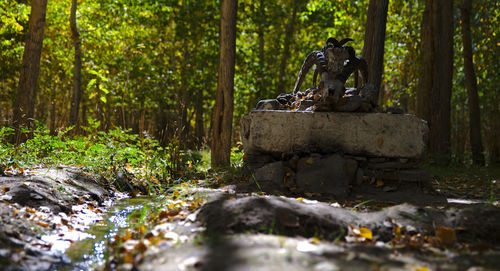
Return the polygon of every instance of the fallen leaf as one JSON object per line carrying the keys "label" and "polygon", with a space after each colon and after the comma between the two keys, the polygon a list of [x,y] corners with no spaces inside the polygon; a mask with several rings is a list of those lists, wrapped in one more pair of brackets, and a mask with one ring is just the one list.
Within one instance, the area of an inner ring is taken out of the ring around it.
{"label": "fallen leaf", "polygon": [[360,234],[359,235],[366,238],[366,239],[371,240],[372,240],[373,237],[372,232],[370,229],[364,227],[360,227],[359,230]]}
{"label": "fallen leaf", "polygon": [[50,225],[48,223],[40,221],[37,221],[36,224],[43,227],[47,227]]}
{"label": "fallen leaf", "polygon": [[37,213],[35,212],[37,211],[31,208],[27,207],[26,210],[26,212],[33,214]]}
{"label": "fallen leaf", "polygon": [[161,211],[158,216],[160,220],[161,220],[168,217],[168,212],[164,211]]}
{"label": "fallen leaf", "polygon": [[123,263],[127,263],[132,264],[134,260],[134,256],[132,252],[129,252],[125,253],[125,254],[123,258]]}
{"label": "fallen leaf", "polygon": [[376,183],[376,187],[382,187],[384,184],[385,183],[381,180],[377,180]]}
{"label": "fallen leaf", "polygon": [[319,244],[320,241],[319,238],[315,237],[311,238],[309,238],[308,241],[313,244]]}
{"label": "fallen leaf", "polygon": [[136,243],[135,250],[136,250],[140,252],[140,253],[144,253],[147,249],[148,248],[144,241],[140,241],[137,245]]}
{"label": "fallen leaf", "polygon": [[456,241],[457,240],[455,231],[451,228],[441,226],[436,230],[435,234],[441,243],[442,244],[446,246],[450,246],[454,244]]}

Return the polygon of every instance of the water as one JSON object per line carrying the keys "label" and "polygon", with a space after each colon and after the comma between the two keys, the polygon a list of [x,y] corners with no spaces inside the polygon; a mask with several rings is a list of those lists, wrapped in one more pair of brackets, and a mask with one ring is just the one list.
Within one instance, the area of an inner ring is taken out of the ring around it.
{"label": "water", "polygon": [[[105,264],[107,256],[106,251],[107,245],[113,242],[115,236],[122,231],[133,226],[134,221],[131,221],[130,216],[134,211],[143,209],[151,203],[152,198],[146,197],[140,197],[138,198],[126,198],[117,200],[110,208],[102,221],[90,226],[90,228],[84,232],[79,232],[80,236],[75,237],[76,241],[70,242],[67,240],[52,240],[52,250],[56,252],[64,253],[67,263],[63,265],[58,266],[55,270],[67,271],[72,270],[92,270]],[[45,238],[50,240],[50,237]]]}

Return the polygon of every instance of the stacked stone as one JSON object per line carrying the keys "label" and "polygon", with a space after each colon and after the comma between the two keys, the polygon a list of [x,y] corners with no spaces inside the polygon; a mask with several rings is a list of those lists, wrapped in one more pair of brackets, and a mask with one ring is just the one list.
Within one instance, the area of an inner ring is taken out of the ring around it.
{"label": "stacked stone", "polygon": [[424,155],[428,130],[427,123],[413,115],[407,114],[325,112],[256,110],[241,119],[242,140],[246,155],[246,162],[252,171],[255,179],[263,189],[272,190],[286,189],[299,193],[333,196],[341,198],[348,196],[351,190],[357,186],[368,183],[384,187],[380,188],[386,192],[396,190],[401,183],[415,182],[424,185],[430,182],[430,176],[423,170],[417,167]]}

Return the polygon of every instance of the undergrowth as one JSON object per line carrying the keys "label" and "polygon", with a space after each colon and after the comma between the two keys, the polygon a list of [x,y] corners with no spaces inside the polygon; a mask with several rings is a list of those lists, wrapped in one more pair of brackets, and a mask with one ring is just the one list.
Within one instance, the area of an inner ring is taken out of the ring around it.
{"label": "undergrowth", "polygon": [[[89,127],[82,127],[86,135],[73,135],[71,127],[61,130],[55,135],[51,135],[49,130],[39,123],[34,131],[23,131],[31,136],[26,142],[16,145],[9,143],[8,138],[14,133],[13,129],[6,127],[0,128],[0,175],[16,172],[21,174],[24,170],[40,167],[46,167],[75,166],[93,174],[122,191],[130,191],[135,190],[148,193],[161,191],[170,186],[188,179],[205,178],[210,167],[208,151],[188,151],[180,149],[178,139],[172,138],[168,146],[161,146],[157,140],[147,136],[140,136],[118,127],[108,131],[98,131],[99,122],[90,122]],[[241,159],[242,153],[232,155],[233,164],[237,165]]]}

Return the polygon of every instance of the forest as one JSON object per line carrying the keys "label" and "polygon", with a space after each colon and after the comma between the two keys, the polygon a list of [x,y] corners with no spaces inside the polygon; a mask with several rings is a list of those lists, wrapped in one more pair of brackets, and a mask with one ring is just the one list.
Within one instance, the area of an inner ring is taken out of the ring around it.
{"label": "forest", "polygon": [[[390,212],[421,215],[419,208],[368,198],[328,199],[292,189],[273,194],[263,188],[246,166],[248,162],[242,142],[242,119],[254,109],[259,101],[293,92],[301,67],[309,53],[323,48],[328,38],[353,39],[347,43],[366,61],[369,73],[367,80],[376,90],[377,112],[386,112],[394,108],[423,119],[428,126],[425,155],[418,165],[429,172],[433,188],[446,198],[456,197],[487,204],[477,215],[482,218],[496,216],[500,189],[500,35],[500,2],[491,0],[357,0],[353,1],[285,0],[270,1],[226,0],[66,0],[0,0],[0,171],[1,201],[0,222],[21,213],[45,233],[51,228],[77,227],[77,222],[42,217],[37,208],[48,206],[54,215],[75,203],[95,213],[114,213],[100,205],[104,199],[121,200],[109,191],[128,194],[130,222],[107,242],[106,258],[89,263],[107,270],[155,270],[155,257],[145,256],[149,248],[166,242],[208,247],[206,258],[189,264],[195,267],[199,263],[203,270],[214,270],[222,256],[212,251],[231,251],[233,246],[264,241],[246,231],[307,238],[306,253],[311,246],[340,246],[344,249],[353,249],[349,244],[374,245],[380,241],[394,249],[416,248],[430,255],[412,262],[380,254],[375,255],[396,269],[402,263],[407,270],[432,270],[452,261],[449,250],[466,257],[449,270],[475,265],[496,266],[499,249],[498,219],[491,219],[478,226],[468,223],[469,206],[458,207],[457,223],[442,218],[451,214],[446,209],[434,210],[430,201],[422,201],[434,226],[430,232],[421,220],[390,220]],[[0,232],[1,247],[0,265],[16,270],[30,270],[34,260],[27,255],[42,255],[56,245],[18,236],[36,236],[41,231],[17,224]],[[343,207],[359,221],[325,222],[323,208]],[[163,237],[157,233],[161,224],[192,221],[191,235],[182,235],[176,227]],[[47,170],[44,181],[56,186],[61,196],[45,192],[43,182],[31,186],[34,192],[21,194],[42,169]],[[481,260],[472,257],[476,245],[461,225],[466,225],[491,254]],[[379,223],[364,213],[377,211],[391,223],[391,238],[386,239]],[[55,270],[64,260],[42,260],[34,270]],[[243,234],[236,244],[218,238],[219,231]],[[342,269],[357,260],[367,248],[360,246],[355,257],[335,263]],[[376,176],[370,184],[387,192],[395,190]],[[303,211],[319,224],[313,230],[302,224]],[[255,226],[240,211],[255,206]],[[315,211],[294,204],[295,200],[305,204],[327,204]],[[59,183],[60,173],[74,181],[62,189]],[[95,180],[100,186],[78,185],[83,177]],[[253,192],[267,199],[270,208],[262,207]],[[196,223],[202,223],[208,232],[198,238]],[[301,239],[291,239],[293,249],[300,251]],[[214,223],[212,218],[221,212],[231,214]],[[24,250],[17,249],[12,238],[26,244]],[[358,79],[350,78],[345,87],[356,87]],[[175,257],[188,257],[184,252],[173,250]],[[26,201],[34,193],[45,199]],[[311,71],[304,82],[313,82]],[[240,194],[241,183],[249,194]],[[268,210],[278,217],[276,224]],[[381,267],[380,261],[366,260]],[[86,229],[99,218],[81,227]],[[80,198],[67,198],[72,192]],[[290,255],[299,262],[302,256]],[[234,217],[240,224],[227,221]],[[214,201],[210,193],[221,197]],[[335,236],[325,235],[334,229]]]}
{"label": "forest", "polygon": [[[87,126],[95,121],[100,123],[99,130],[109,130],[118,127],[136,134],[147,134],[159,140],[161,146],[166,146],[175,138],[187,149],[204,149],[210,141],[219,62],[219,28],[220,14],[218,1],[140,1],[136,3],[124,1],[76,1],[74,8],[77,15],[70,17],[72,1],[49,1],[46,8],[46,22],[36,91],[24,97],[33,96],[29,118],[48,128],[52,134],[67,126]],[[238,126],[240,118],[251,110],[260,99],[273,98],[278,94],[291,92],[303,60],[308,52],[321,48],[327,37],[350,37],[355,40],[350,44],[362,55],[369,1],[310,1],[296,0],[271,2],[263,1],[239,1],[236,25],[236,54],[234,80],[234,104],[232,145],[239,141]],[[452,162],[472,164],[472,138],[481,142],[479,152],[489,164],[498,162],[500,154],[499,94],[498,81],[499,38],[496,30],[499,24],[499,4],[495,1],[473,1],[466,14],[458,1],[448,12],[452,15],[452,62],[451,71],[439,70],[443,74],[449,72],[453,75],[448,97],[439,104],[448,116],[434,129],[448,129],[449,138],[441,143]],[[433,88],[423,83],[423,69],[433,69],[424,65],[423,25],[430,20],[424,16],[426,1],[391,1],[388,6],[385,38],[383,44],[383,70],[381,74],[379,102],[383,107],[398,106],[408,112],[426,118],[424,110],[418,110],[419,96],[423,104],[431,104],[431,98],[422,88]],[[1,126],[12,126],[18,94],[23,51],[28,28],[30,9],[29,1],[2,1],[1,17],[0,118]],[[81,63],[78,87],[73,84],[76,40]],[[471,57],[473,66],[469,68],[477,98],[471,98],[465,64]],[[463,40],[463,27],[469,28],[470,40]],[[442,62],[439,52],[433,61]],[[465,13],[469,18],[466,26],[463,22]],[[72,18],[76,27],[72,33]],[[477,131],[479,138],[473,136]]]}

